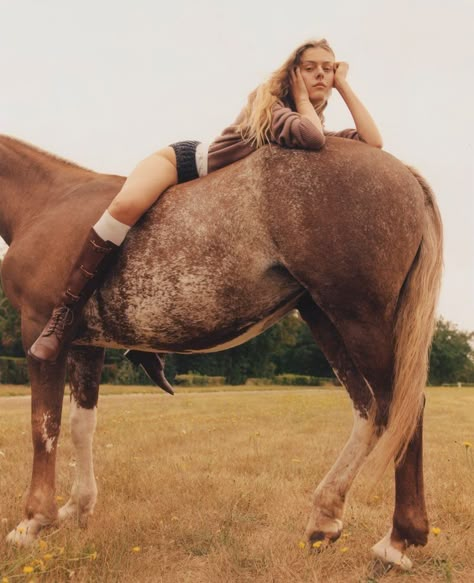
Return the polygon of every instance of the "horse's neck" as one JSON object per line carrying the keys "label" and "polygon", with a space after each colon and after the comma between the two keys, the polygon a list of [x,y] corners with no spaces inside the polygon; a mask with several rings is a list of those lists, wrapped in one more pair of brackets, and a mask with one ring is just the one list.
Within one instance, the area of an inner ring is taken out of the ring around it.
{"label": "horse's neck", "polygon": [[16,140],[0,136],[0,236],[10,245],[17,232],[21,231],[23,225],[28,223],[43,212],[48,212],[48,208],[54,205],[55,194],[61,192],[61,183],[66,184],[71,181],[72,175],[82,172],[87,173],[85,169],[72,165]]}

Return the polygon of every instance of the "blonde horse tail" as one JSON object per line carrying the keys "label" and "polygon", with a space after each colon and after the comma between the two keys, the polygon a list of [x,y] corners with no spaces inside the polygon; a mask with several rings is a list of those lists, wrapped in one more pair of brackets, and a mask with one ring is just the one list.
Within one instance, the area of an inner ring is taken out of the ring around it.
{"label": "blonde horse tail", "polygon": [[391,400],[387,426],[373,453],[370,465],[372,476],[379,479],[393,458],[397,466],[402,460],[415,430],[423,408],[423,393],[426,385],[429,360],[429,352],[435,325],[435,311],[439,294],[443,264],[443,241],[442,222],[433,192],[425,180],[414,168],[408,167],[418,181],[424,193],[426,213],[422,239],[416,256],[404,283],[399,298],[396,316],[394,346],[394,370]]}

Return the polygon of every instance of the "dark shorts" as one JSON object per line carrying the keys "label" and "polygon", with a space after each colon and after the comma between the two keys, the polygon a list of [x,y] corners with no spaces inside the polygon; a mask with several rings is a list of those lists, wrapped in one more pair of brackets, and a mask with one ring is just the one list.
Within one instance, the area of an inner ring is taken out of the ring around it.
{"label": "dark shorts", "polygon": [[200,142],[198,141],[180,141],[169,145],[174,149],[176,155],[177,165],[178,183],[181,183],[193,180],[199,177],[196,161],[196,149]]}

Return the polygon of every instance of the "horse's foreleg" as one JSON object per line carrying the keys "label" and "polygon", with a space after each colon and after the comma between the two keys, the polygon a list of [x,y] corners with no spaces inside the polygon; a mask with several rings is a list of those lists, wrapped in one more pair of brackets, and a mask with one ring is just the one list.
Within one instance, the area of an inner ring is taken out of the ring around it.
{"label": "horse's foreleg", "polygon": [[406,569],[410,569],[412,565],[410,560],[403,554],[410,545],[423,546],[427,543],[428,531],[428,520],[425,503],[424,494],[422,451],[423,447],[422,438],[422,416],[421,416],[415,433],[410,442],[405,456],[395,471],[396,493],[395,509],[393,517],[393,526],[381,541],[372,548],[374,554],[383,560],[396,563]]}
{"label": "horse's foreleg", "polygon": [[61,355],[56,364],[41,364],[28,357],[28,366],[31,385],[31,409],[33,452],[33,466],[31,483],[25,506],[25,517],[15,529],[9,533],[7,540],[18,545],[27,545],[32,543],[42,528],[55,522],[57,518],[57,509],[55,499],[55,474],[56,454],[60,429],[65,377],[65,356]]}
{"label": "horse's foreleg", "polygon": [[70,499],[59,511],[58,519],[62,521],[71,516],[77,516],[80,526],[86,526],[88,518],[93,512],[97,498],[97,487],[94,473],[92,445],[96,423],[99,386],[105,351],[101,348],[85,347],[72,347],[68,359],[68,365],[71,393],[70,418],[71,435],[76,454],[75,479],[72,487]]}

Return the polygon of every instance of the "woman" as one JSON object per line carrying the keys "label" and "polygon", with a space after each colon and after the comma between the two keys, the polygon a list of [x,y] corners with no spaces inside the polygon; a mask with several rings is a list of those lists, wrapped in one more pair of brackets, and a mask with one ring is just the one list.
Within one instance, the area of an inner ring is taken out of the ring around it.
{"label": "woman", "polygon": [[[38,361],[54,362],[66,343],[72,338],[75,323],[84,305],[97,287],[100,272],[103,273],[107,262],[103,259],[121,245],[129,230],[168,187],[197,178],[243,158],[262,146],[272,142],[284,147],[318,150],[324,146],[326,135],[358,139],[378,148],[382,147],[381,136],[370,114],[351,89],[346,79],[348,68],[347,63],[335,61],[335,56],[326,39],[310,41],[297,48],[280,68],[272,74],[269,80],[259,86],[249,97],[248,103],[233,125],[229,126],[208,148],[199,142],[179,142],[158,151],[139,163],[102,216],[91,230],[70,275],[60,302],[40,335],[27,353]],[[333,87],[338,90],[352,114],[356,129],[339,132],[325,132],[323,128],[324,112]]]}

